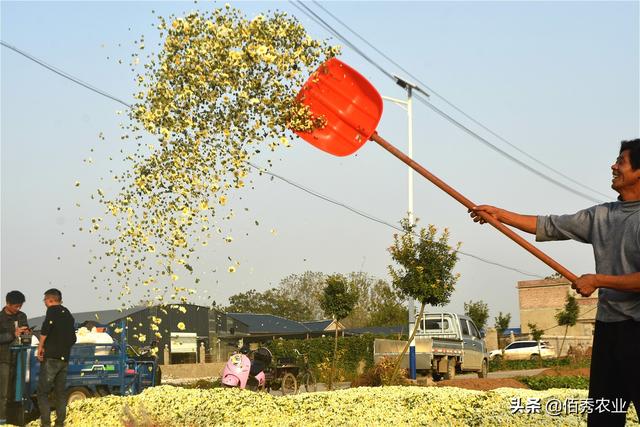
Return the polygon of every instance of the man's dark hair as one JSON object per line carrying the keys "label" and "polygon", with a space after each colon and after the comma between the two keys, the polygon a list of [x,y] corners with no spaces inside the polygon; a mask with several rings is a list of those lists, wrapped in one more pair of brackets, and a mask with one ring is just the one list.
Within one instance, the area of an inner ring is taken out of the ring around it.
{"label": "man's dark hair", "polygon": [[52,288],[44,292],[45,297],[51,297],[57,301],[58,302],[60,302],[62,299],[62,292],[55,288]]}
{"label": "man's dark hair", "polygon": [[15,290],[11,291],[6,294],[6,303],[9,304],[22,304],[24,303],[26,299],[23,293],[19,291]]}
{"label": "man's dark hair", "polygon": [[640,139],[635,139],[633,140],[621,141],[620,153],[626,150],[629,150],[629,156],[632,168],[635,170],[640,168]]}

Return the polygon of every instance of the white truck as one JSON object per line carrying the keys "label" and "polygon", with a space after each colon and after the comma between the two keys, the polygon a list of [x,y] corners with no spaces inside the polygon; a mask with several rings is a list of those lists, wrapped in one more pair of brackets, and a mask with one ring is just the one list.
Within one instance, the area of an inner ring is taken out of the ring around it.
{"label": "white truck", "polygon": [[[473,321],[467,316],[450,313],[430,313],[424,315],[419,324],[419,328],[415,337],[416,363],[416,370],[423,375],[432,375],[435,380],[446,379],[453,379],[457,373],[477,372],[479,378],[486,378],[488,371],[488,363],[489,357],[483,337]],[[398,357],[407,341],[386,339],[374,339],[374,364],[385,357]],[[404,368],[409,368],[409,351],[406,352],[400,366]]]}

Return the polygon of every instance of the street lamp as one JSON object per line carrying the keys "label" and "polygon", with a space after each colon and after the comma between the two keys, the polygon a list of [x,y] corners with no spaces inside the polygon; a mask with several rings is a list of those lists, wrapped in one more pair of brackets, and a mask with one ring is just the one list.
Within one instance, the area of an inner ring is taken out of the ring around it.
{"label": "street lamp", "polygon": [[[406,90],[407,94],[407,101],[385,96],[382,96],[383,99],[390,101],[399,106],[407,112],[408,120],[408,148],[407,155],[411,160],[413,151],[413,109],[412,94],[414,90],[421,93],[429,98],[429,94],[416,85],[394,75],[395,80],[397,85]],[[408,218],[410,226],[414,224],[413,191],[413,169],[408,166]],[[416,379],[416,365],[415,338],[410,342],[409,353],[409,371],[411,379]],[[408,304],[409,335],[415,326],[415,301],[411,298]]]}

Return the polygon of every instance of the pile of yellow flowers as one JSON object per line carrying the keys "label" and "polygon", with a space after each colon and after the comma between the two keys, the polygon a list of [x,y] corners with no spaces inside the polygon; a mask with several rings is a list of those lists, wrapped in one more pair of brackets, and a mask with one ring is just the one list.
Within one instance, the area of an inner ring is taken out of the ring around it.
{"label": "pile of yellow flowers", "polygon": [[[201,390],[161,386],[148,389],[138,396],[122,397],[110,396],[73,402],[68,409],[67,426],[195,426],[220,425],[310,426],[345,425],[436,425],[459,426],[576,426],[585,424],[587,415],[565,410],[559,415],[546,413],[546,402],[553,400],[564,402],[568,399],[587,399],[587,390],[555,389],[543,391],[503,388],[485,392],[448,387],[396,387],[358,388],[329,392],[320,392],[280,397],[238,389],[219,389]],[[527,413],[523,411],[512,411],[511,399],[520,399],[524,406],[529,398],[539,399],[542,408],[539,413]],[[632,407],[627,416],[627,426],[640,425]]]}
{"label": "pile of yellow flowers", "polygon": [[[139,283],[145,287],[144,299],[153,303],[185,302],[194,289],[175,286],[181,276],[194,274],[193,262],[199,247],[204,246],[221,231],[216,222],[216,211],[226,204],[229,192],[245,186],[249,172],[248,161],[262,150],[274,150],[280,146],[289,146],[290,129],[308,130],[323,125],[322,118],[311,117],[308,109],[295,101],[295,95],[306,79],[322,62],[338,53],[338,48],[311,38],[296,19],[280,11],[248,18],[239,10],[228,5],[206,12],[195,12],[182,16],[159,17],[158,28],[162,42],[160,51],[141,63],[138,55],[149,50],[142,39],[136,42],[139,53],[134,55],[130,66],[143,70],[135,77],[138,87],[124,138],[137,144],[129,154],[125,149],[126,172],[115,177],[120,189],[119,194],[109,195],[101,189],[97,191],[100,202],[105,206],[106,218],[94,218],[89,231],[97,234],[106,248],[105,256],[94,257],[102,265],[100,278],[94,277],[94,281],[106,280],[104,284],[120,290],[118,299],[124,300]],[[230,260],[229,272],[234,272],[238,264]],[[222,242],[229,243],[233,238],[220,236]],[[234,212],[230,210],[223,219],[231,218]],[[150,135],[153,143],[141,142]]]}

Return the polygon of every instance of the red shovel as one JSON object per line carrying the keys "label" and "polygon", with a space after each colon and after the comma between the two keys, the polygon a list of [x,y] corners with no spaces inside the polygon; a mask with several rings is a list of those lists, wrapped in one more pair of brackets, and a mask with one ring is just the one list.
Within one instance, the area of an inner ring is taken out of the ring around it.
{"label": "red shovel", "polygon": [[[373,86],[358,72],[338,59],[332,58],[320,66],[310,77],[297,96],[297,100],[307,106],[315,117],[324,116],[327,121],[326,126],[310,132],[295,131],[299,136],[319,149],[337,156],[344,156],[354,153],[368,140],[374,141],[469,209],[476,205],[414,161],[377,134],[375,130],[381,117],[383,108],[381,96]],[[578,277],[509,228],[491,216],[483,212],[478,212],[482,218],[515,242],[573,283]]]}

